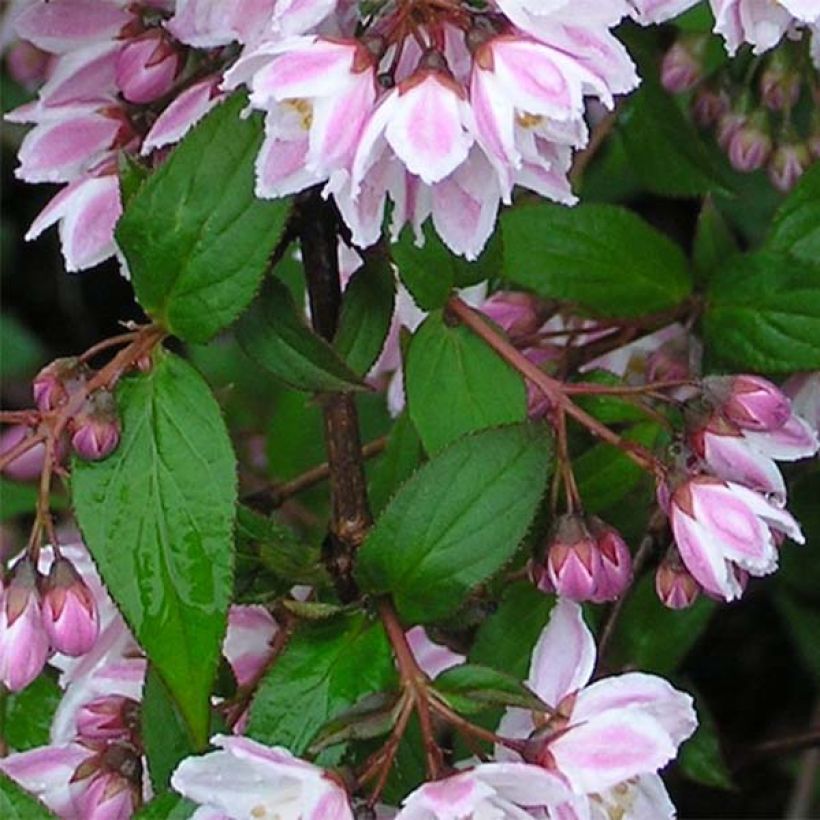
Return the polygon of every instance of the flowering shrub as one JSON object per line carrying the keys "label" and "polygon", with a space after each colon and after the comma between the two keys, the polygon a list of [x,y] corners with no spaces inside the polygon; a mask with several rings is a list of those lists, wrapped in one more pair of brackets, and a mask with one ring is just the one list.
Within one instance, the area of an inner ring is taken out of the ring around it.
{"label": "flowering shrub", "polygon": [[[118,270],[101,292],[127,291],[131,319],[48,362],[46,339],[78,330],[72,308],[36,338],[5,312],[1,458],[3,514],[0,622],[0,814],[30,818],[290,818],[294,820],[675,817],[677,801],[688,816],[750,816],[743,778],[759,758],[818,745],[817,708],[788,709],[778,650],[728,673],[739,701],[760,670],[778,682],[742,720],[744,744],[726,743],[733,712],[698,664],[721,663],[725,623],[733,646],[752,646],[779,613],[791,678],[816,674],[820,304],[820,0],[72,0],[17,0],[4,4],[0,43],[14,103],[5,112],[19,182],[57,184],[23,232],[33,261],[55,224],[65,271]],[[814,759],[806,759],[792,790],[790,816],[810,816]],[[782,787],[766,797],[771,814],[786,805]],[[728,791],[699,804],[704,788]]]}

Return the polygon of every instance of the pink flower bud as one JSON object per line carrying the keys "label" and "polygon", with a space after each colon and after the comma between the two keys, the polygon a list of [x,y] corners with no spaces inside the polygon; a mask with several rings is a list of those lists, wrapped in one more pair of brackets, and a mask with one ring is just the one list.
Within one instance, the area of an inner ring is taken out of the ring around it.
{"label": "pink flower bud", "polygon": [[697,124],[704,129],[710,128],[719,122],[723,116],[729,112],[730,102],[725,92],[702,87],[696,93],[692,103],[692,114]]}
{"label": "pink flower bud", "polygon": [[68,357],[55,360],[41,370],[33,381],[32,386],[35,403],[39,410],[46,412],[53,410],[65,403],[69,397],[84,385],[89,372],[87,366],[75,357]]}
{"label": "pink flower bud", "polygon": [[797,183],[807,168],[811,165],[812,159],[808,146],[800,143],[786,143],[777,146],[770,159],[767,170],[770,181],[775,188],[784,193],[788,193]]}
{"label": "pink flower bud", "polygon": [[600,553],[601,569],[601,575],[592,600],[597,603],[614,600],[621,596],[629,586],[632,580],[632,558],[628,547],[618,531],[595,516],[588,520],[589,529],[595,539],[596,545]]}
{"label": "pink flower bud", "polygon": [[[45,448],[44,443],[39,443],[20,455],[4,467],[3,474],[15,481],[32,481],[37,479],[41,474],[44,462]],[[24,425],[14,425],[3,431],[0,435],[0,455],[10,450],[25,438],[34,432]]]}
{"label": "pink flower bud", "polygon": [[[530,418],[535,419],[543,417],[551,408],[551,402],[543,392],[532,382],[528,380],[527,384],[528,406],[528,414]],[[528,360],[540,367],[547,362],[556,359],[561,353],[561,349],[555,346],[537,347],[527,348],[522,351]]]}
{"label": "pink flower bud", "polygon": [[35,568],[28,559],[24,557],[14,568],[11,581],[0,600],[0,680],[10,691],[20,691],[35,679],[43,669],[49,654],[49,639],[42,623],[38,578]]}
{"label": "pink flower bud", "polygon": [[517,337],[529,335],[535,333],[542,323],[539,299],[523,292],[502,291],[492,295],[479,309],[484,314],[506,331],[512,337]]}
{"label": "pink flower bud", "polygon": [[748,116],[744,113],[732,110],[725,113],[718,120],[716,137],[719,145],[723,151],[728,151],[734,137],[747,122]]}
{"label": "pink flower bud", "polygon": [[182,66],[182,58],[180,53],[173,45],[165,32],[159,29],[153,29],[143,35],[129,42],[118,54],[116,66],[116,81],[125,99],[132,103],[145,104],[158,99],[170,91]]}
{"label": "pink flower bud", "polygon": [[63,558],[57,558],[53,563],[47,580],[45,584],[42,604],[44,624],[52,645],[59,652],[74,657],[85,654],[93,647],[99,632],[99,616],[93,596],[71,563]]}
{"label": "pink flower bud", "polygon": [[84,739],[95,741],[131,740],[139,730],[140,720],[140,704],[133,699],[120,695],[105,695],[84,704],[78,711],[76,721],[78,734]]}
{"label": "pink flower bud", "polygon": [[670,381],[685,380],[690,376],[689,339],[681,337],[673,339],[663,344],[647,358],[646,369],[646,378],[648,382],[661,381]]}
{"label": "pink flower bud", "polygon": [[677,551],[672,549],[658,568],[655,578],[655,586],[658,597],[665,606],[671,609],[680,610],[692,606],[699,596],[701,591],[701,587],[683,564]]}
{"label": "pink flower bud", "polygon": [[568,599],[581,602],[593,599],[602,578],[601,556],[595,540],[580,517],[575,515],[565,515],[560,518],[557,525],[546,556],[546,567],[549,580],[558,594]]}
{"label": "pink flower bud", "polygon": [[750,173],[763,167],[771,156],[773,143],[764,118],[760,116],[754,116],[733,135],[729,143],[728,154],[731,165],[738,171],[744,173]]}
{"label": "pink flower bud", "polygon": [[88,401],[84,410],[74,418],[73,427],[72,446],[79,457],[89,460],[100,460],[108,456],[117,447],[120,437],[120,426],[113,395],[105,390],[98,390]]}
{"label": "pink flower bud", "polygon": [[702,74],[702,66],[692,47],[681,41],[676,41],[663,57],[661,68],[661,81],[665,89],[669,92],[675,94],[683,93],[692,89],[700,81]]}
{"label": "pink flower bud", "polygon": [[90,820],[126,820],[132,816],[141,803],[142,763],[138,751],[128,742],[116,741],[107,745],[102,751],[86,760],[78,766],[71,779],[69,786],[73,807],[78,816]]}
{"label": "pink flower bud", "polygon": [[767,380],[754,375],[739,375],[728,377],[711,377],[704,380],[703,385],[707,395],[715,401],[724,417],[741,429],[761,431],[770,431],[780,429],[791,418],[792,412],[789,400],[778,387]]}
{"label": "pink flower bud", "polygon": [[801,74],[788,65],[785,52],[775,52],[770,63],[760,76],[760,96],[762,101],[770,110],[779,111],[792,108],[799,99],[801,87]]}

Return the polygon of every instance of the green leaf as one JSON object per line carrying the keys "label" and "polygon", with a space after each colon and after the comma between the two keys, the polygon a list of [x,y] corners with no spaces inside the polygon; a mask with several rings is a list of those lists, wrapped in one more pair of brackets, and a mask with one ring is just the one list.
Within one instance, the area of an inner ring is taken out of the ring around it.
{"label": "green leaf", "polygon": [[389,733],[395,723],[401,708],[401,703],[398,693],[377,692],[365,696],[352,707],[325,724],[318,733],[310,749],[313,754],[330,746],[347,741],[372,739]]}
{"label": "green leaf", "polygon": [[150,175],[150,170],[131,155],[123,151],[118,156],[118,169],[120,193],[123,206],[125,210],[142,185]]}
{"label": "green leaf", "polygon": [[414,335],[408,352],[405,371],[405,385],[409,414],[428,453],[436,452],[466,433],[504,424],[524,422],[528,405],[524,379],[471,331],[462,325],[448,326],[439,310],[428,317]]}
{"label": "green leaf", "polygon": [[54,714],[63,694],[52,678],[42,673],[38,678],[23,690],[17,693],[10,693],[6,696],[4,733],[6,742],[11,749],[20,752],[49,744],[51,724]]}
{"label": "green leaf", "polygon": [[521,679],[527,678],[532,650],[548,621],[555,599],[540,592],[529,582],[521,581],[507,587],[498,608],[478,629],[469,657],[470,662],[490,666]]}
{"label": "green leaf", "polygon": [[775,215],[766,248],[790,254],[809,263],[818,264],[820,260],[820,165],[814,164],[804,175]]}
{"label": "green leaf", "polygon": [[711,198],[707,198],[704,202],[698,217],[692,253],[694,271],[699,282],[706,282],[717,271],[724,267],[730,259],[739,253],[738,244],[723,216]]}
{"label": "green leaf", "polygon": [[[0,475],[0,521],[8,520],[21,515],[30,514],[35,511],[37,498],[37,488],[35,484],[10,480]],[[50,497],[50,510],[55,511],[65,509],[67,505],[66,495],[54,493]]]}
{"label": "green leaf", "polygon": [[44,363],[46,356],[41,344],[37,338],[20,322],[13,316],[4,312],[0,314],[0,380],[32,376],[36,368]]}
{"label": "green leaf", "polygon": [[236,464],[220,410],[203,379],[187,363],[169,354],[160,354],[151,372],[122,382],[117,393],[123,428],[119,449],[100,463],[75,460],[72,479],[73,500],[81,530],[109,591],[180,708],[196,745],[201,748],[208,740],[209,696],[220,654],[232,584],[233,532],[236,502]]}
{"label": "green leaf", "polygon": [[150,802],[144,805],[134,816],[134,820],[188,820],[198,807],[196,804],[174,793],[168,792],[153,798]]}
{"label": "green leaf", "polygon": [[4,774],[0,772],[0,816],[5,820],[55,820],[56,816],[42,803],[32,795],[22,789],[10,778]]}
{"label": "green leaf", "polygon": [[820,614],[815,603],[806,601],[789,589],[782,589],[777,591],[774,597],[775,604],[784,625],[805,667],[810,673],[816,684],[820,684],[820,642],[816,639],[820,631]]}
{"label": "green leaf", "polygon": [[381,515],[360,550],[356,574],[363,588],[371,593],[392,593],[401,616],[410,623],[426,623],[443,618],[457,610],[471,589],[494,574],[511,559],[527,531],[541,499],[551,467],[551,446],[544,431],[528,426],[517,426],[481,432],[461,439],[421,468],[397,493]]}
{"label": "green leaf", "polygon": [[[623,452],[608,444],[600,443],[595,445],[573,461],[573,468],[585,510],[592,513],[598,513],[610,507],[625,497],[639,483],[645,472]],[[634,426],[623,435],[624,439],[651,449],[657,440],[661,431],[655,422],[644,422]]]}
{"label": "green leaf", "polygon": [[[646,415],[633,403],[621,397],[610,395],[581,394],[573,397],[576,404],[602,422],[608,425],[630,422],[639,422],[646,419]],[[624,380],[605,370],[593,370],[582,374],[580,380],[587,383],[610,386],[624,386]]]}
{"label": "green leaf", "polygon": [[612,644],[609,658],[612,668],[633,668],[666,676],[676,669],[705,629],[716,607],[716,603],[702,596],[691,608],[678,611],[667,609],[659,600],[654,588],[654,579],[650,574],[639,581],[627,599]]}
{"label": "green leaf", "polygon": [[260,117],[239,118],[246,101],[243,95],[235,95],[217,107],[194,128],[157,171],[134,194],[116,229],[117,242],[125,255],[138,299],[144,310],[178,336],[194,342],[205,341],[234,320],[249,303],[258,286],[289,212],[288,200],[264,201],[254,195],[254,163],[263,137]]}
{"label": "green leaf", "polygon": [[[694,693],[699,726],[693,736],[682,745],[678,758],[678,765],[685,776],[691,780],[712,788],[727,790],[735,788],[731,775],[721,750],[714,719],[703,698]],[[691,686],[687,684],[684,688],[691,691]]]}
{"label": "green leaf", "polygon": [[491,707],[505,707],[512,706],[537,711],[547,711],[548,707],[540,699],[513,676],[486,666],[471,664],[463,664],[444,671],[433,681],[433,688],[440,693],[452,708],[464,714],[477,714]]}
{"label": "green leaf", "polygon": [[574,302],[589,311],[602,316],[626,318],[672,309],[690,294],[691,282],[686,257],[676,244],[629,211],[612,205],[589,204],[570,208],[549,203],[512,208],[501,216],[505,252],[504,276],[512,282],[530,289],[543,297]]}
{"label": "green leaf", "polygon": [[781,253],[763,252],[734,258],[711,279],[703,321],[706,352],[723,367],[786,375],[794,372],[820,369],[820,264],[815,265]]}
{"label": "green leaf", "polygon": [[286,286],[272,278],[267,280],[261,294],[237,324],[236,333],[238,341],[249,357],[283,382],[299,390],[312,391],[346,391],[363,389],[362,382],[326,341],[313,332],[306,323],[303,311],[298,309]]}
{"label": "green leaf", "polygon": [[423,454],[421,442],[407,412],[405,410],[399,417],[390,433],[387,447],[370,472],[368,494],[372,512],[377,516],[404,481],[410,477],[421,461]]}
{"label": "green leaf", "polygon": [[157,794],[169,787],[171,775],[181,760],[197,752],[188,731],[185,722],[167,688],[153,667],[149,665],[144,685],[141,706],[141,735],[145,749],[152,788]]}
{"label": "green leaf", "polygon": [[388,261],[380,252],[365,253],[365,265],[356,272],[345,289],[339,321],[339,326],[332,345],[354,373],[362,376],[366,374],[378,358],[384,346],[392,321],[395,298],[395,278]]}
{"label": "green leaf", "polygon": [[362,612],[332,620],[301,624],[277,660],[264,677],[251,707],[248,736],[268,745],[283,745],[297,755],[303,754],[321,727],[360,700],[363,695],[388,689],[394,685],[396,677],[392,653],[381,623],[371,622]]}

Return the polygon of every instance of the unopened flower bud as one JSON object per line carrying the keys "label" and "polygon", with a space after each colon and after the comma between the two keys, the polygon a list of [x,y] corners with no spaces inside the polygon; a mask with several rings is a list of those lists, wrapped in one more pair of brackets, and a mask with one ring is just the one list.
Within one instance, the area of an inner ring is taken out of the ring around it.
{"label": "unopened flower bud", "polygon": [[776,147],[769,161],[767,170],[770,181],[775,188],[784,193],[788,193],[797,183],[813,160],[808,146],[801,143],[785,143]]}
{"label": "unopened flower bud", "polygon": [[692,102],[692,112],[695,122],[703,129],[710,128],[719,122],[723,116],[729,112],[730,102],[726,92],[706,88],[701,88],[696,93]]}
{"label": "unopened flower bud", "polygon": [[116,82],[126,100],[138,104],[145,104],[155,101],[170,91],[182,66],[182,56],[162,29],[154,28],[143,35],[130,41],[118,54],[116,66]]}
{"label": "unopened flower bud", "polygon": [[85,654],[93,647],[99,632],[99,615],[93,596],[69,560],[61,557],[54,561],[44,588],[42,607],[45,628],[54,649],[64,654],[75,657]]}
{"label": "unopened flower bud", "polygon": [[689,342],[688,338],[680,337],[664,343],[647,358],[646,369],[646,378],[648,382],[663,381],[675,381],[687,379],[690,375]]}
{"label": "unopened flower bud", "polygon": [[728,149],[729,160],[734,169],[743,173],[749,173],[764,167],[772,152],[773,142],[764,116],[757,115],[752,117],[732,136]]}
{"label": "unopened flower bud", "polygon": [[655,580],[655,586],[658,597],[663,604],[670,609],[679,610],[692,606],[699,596],[702,588],[683,564],[677,551],[672,549],[657,569]]}
{"label": "unopened flower bud", "polygon": [[84,410],[75,417],[73,425],[72,446],[77,455],[88,460],[100,460],[106,457],[117,447],[120,437],[120,425],[113,396],[110,392],[99,389],[88,401]]}
{"label": "unopened flower bud", "polygon": [[770,109],[774,111],[779,111],[792,108],[799,100],[801,85],[801,74],[791,66],[786,52],[781,50],[774,53],[770,62],[762,73],[760,79],[760,94],[762,102]]}
{"label": "unopened flower bud", "polygon": [[82,739],[96,741],[130,740],[139,729],[140,704],[133,699],[120,695],[105,695],[86,703],[79,709],[76,720],[77,732]]}
{"label": "unopened flower bud", "polygon": [[596,517],[591,517],[587,523],[600,554],[601,574],[592,600],[597,603],[615,600],[628,588],[632,580],[632,558],[628,547],[618,531]]}
{"label": "unopened flower bud", "polygon": [[724,377],[712,377],[704,379],[703,386],[707,394],[718,406],[723,416],[739,428],[760,431],[770,431],[779,429],[791,418],[792,412],[790,401],[778,387],[767,380],[757,376],[745,375]]}
{"label": "unopened flower bud", "polygon": [[692,42],[688,40],[677,40],[663,57],[661,68],[661,82],[667,91],[674,94],[683,93],[690,90],[698,83],[702,76],[702,65],[697,53],[697,48],[692,48]]}
{"label": "unopened flower bud", "polygon": [[594,538],[580,516],[570,514],[561,517],[556,526],[546,557],[546,567],[549,580],[559,595],[578,602],[592,600],[602,579],[601,557]]}
{"label": "unopened flower bud", "polygon": [[723,151],[728,151],[732,141],[741,128],[743,128],[748,119],[748,115],[740,111],[734,110],[730,110],[721,115],[718,121],[716,137],[719,145]]}
{"label": "unopened flower bud", "polygon": [[539,307],[539,300],[535,297],[522,292],[502,291],[492,295],[480,308],[481,312],[497,324],[512,337],[526,336],[535,333],[542,323]]}
{"label": "unopened flower bud", "polygon": [[42,621],[37,572],[32,563],[25,557],[14,567],[11,580],[0,600],[0,680],[10,691],[20,691],[35,679],[43,669],[49,654],[49,640]]}
{"label": "unopened flower bud", "polygon": [[138,751],[128,742],[115,741],[109,744],[99,753],[90,757],[79,765],[68,784],[73,806],[78,817],[105,820],[125,820],[133,815],[141,803],[142,765]]}
{"label": "unopened flower bud", "polygon": [[74,356],[55,360],[41,370],[33,380],[32,386],[35,403],[39,410],[45,412],[53,410],[63,404],[75,389],[84,381],[88,369]]}

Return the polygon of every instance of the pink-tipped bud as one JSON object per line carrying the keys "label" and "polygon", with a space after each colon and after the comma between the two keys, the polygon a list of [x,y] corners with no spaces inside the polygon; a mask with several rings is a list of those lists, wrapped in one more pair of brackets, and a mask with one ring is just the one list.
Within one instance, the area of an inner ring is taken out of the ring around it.
{"label": "pink-tipped bud", "polygon": [[658,568],[655,577],[655,586],[658,597],[665,607],[676,610],[684,609],[692,606],[699,596],[701,591],[701,587],[683,564],[676,549],[671,549]]}
{"label": "pink-tipped bud", "polygon": [[99,634],[99,617],[96,604],[90,591],[69,560],[60,557],[54,561],[44,588],[42,607],[44,625],[53,647],[57,651],[73,657],[81,656],[92,648]]}
{"label": "pink-tipped bud", "polygon": [[[44,463],[45,449],[43,442],[35,445],[6,465],[3,469],[3,475],[17,481],[33,481],[40,477]],[[32,430],[24,425],[14,425],[3,431],[0,435],[0,456],[15,447],[25,438],[32,434]]]}
{"label": "pink-tipped bud", "polygon": [[812,160],[809,147],[800,143],[785,143],[776,147],[769,161],[767,170],[770,181],[777,190],[786,193],[793,189],[806,170],[811,164]]}
{"label": "pink-tipped bud", "polygon": [[133,815],[140,805],[142,798],[142,765],[139,753],[130,742],[114,741],[105,746],[103,750],[82,762],[75,771],[69,783],[69,791],[77,816],[91,820],[125,820]]}
{"label": "pink-tipped bud", "polygon": [[763,103],[770,109],[774,111],[781,111],[785,109],[790,109],[798,102],[801,88],[801,74],[790,66],[786,53],[781,51],[774,54],[769,64],[762,73],[760,79],[760,96]]}
{"label": "pink-tipped bud", "polygon": [[542,324],[542,317],[539,300],[535,297],[522,292],[502,291],[494,294],[480,307],[480,311],[497,324],[513,338],[530,335],[536,332]]}
{"label": "pink-tipped bud", "polygon": [[[542,418],[552,407],[551,401],[533,382],[528,381],[527,385],[528,407],[528,414],[531,419]],[[536,366],[540,367],[549,361],[557,359],[563,351],[556,346],[526,348],[522,351],[526,358]]]}
{"label": "pink-tipped bud", "polygon": [[728,152],[732,141],[739,131],[744,127],[747,122],[748,118],[746,114],[739,111],[729,110],[721,116],[717,124],[716,138],[719,145],[723,151]]}
{"label": "pink-tipped bud", "polygon": [[692,102],[692,114],[697,125],[704,129],[710,128],[715,125],[730,111],[730,101],[728,95],[724,92],[702,87],[696,93]]}
{"label": "pink-tipped bud", "polygon": [[89,371],[86,365],[82,363],[75,357],[68,357],[55,360],[41,370],[34,379],[32,385],[34,400],[39,410],[46,412],[53,410],[65,403],[69,397],[82,387],[87,379]]}
{"label": "pink-tipped bud", "polygon": [[575,515],[565,515],[560,518],[556,526],[546,557],[546,568],[549,580],[555,590],[559,595],[578,602],[593,600],[602,578],[601,556],[594,538],[587,528],[582,518]]}
{"label": "pink-tipped bud", "polygon": [[632,582],[632,558],[628,547],[618,531],[595,516],[588,520],[589,529],[595,539],[596,546],[600,553],[601,574],[592,600],[597,603],[615,600],[621,596]]}
{"label": "pink-tipped bud", "polygon": [[663,57],[661,68],[661,81],[665,89],[669,92],[675,94],[683,93],[692,89],[700,80],[702,76],[702,66],[695,49],[690,43],[679,40],[673,44]]}
{"label": "pink-tipped bud", "polygon": [[133,699],[120,695],[106,695],[95,699],[83,705],[78,711],[76,721],[78,735],[84,740],[99,741],[130,740],[138,733],[140,724],[140,704]]}
{"label": "pink-tipped bud", "polygon": [[72,446],[77,455],[86,460],[100,460],[111,454],[119,444],[120,434],[120,424],[117,416],[115,402],[112,394],[105,390],[99,390],[90,397],[83,411],[74,418],[73,425]]}
{"label": "pink-tipped bud", "polygon": [[688,379],[690,375],[690,351],[688,338],[675,338],[664,343],[647,358],[646,371],[646,378],[648,382],[663,381],[675,381]]}
{"label": "pink-tipped bud", "polygon": [[42,622],[40,598],[38,590],[38,577],[35,566],[25,557],[14,567],[11,580],[0,601],[0,681],[11,691],[21,691],[41,673],[49,654],[49,639]]}
{"label": "pink-tipped bud", "polygon": [[155,101],[170,91],[182,67],[182,55],[162,29],[154,28],[141,36],[130,41],[119,53],[116,64],[116,82],[126,100],[138,104],[146,104]]}
{"label": "pink-tipped bud", "polygon": [[764,116],[754,116],[734,134],[729,143],[728,154],[731,165],[739,172],[748,173],[758,170],[766,164],[772,152],[773,144]]}
{"label": "pink-tipped bud", "polygon": [[711,377],[704,380],[703,385],[707,395],[717,404],[724,417],[739,428],[758,431],[772,431],[782,428],[792,416],[791,402],[778,387],[767,380],[757,376],[745,375],[722,377]]}

